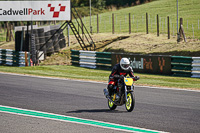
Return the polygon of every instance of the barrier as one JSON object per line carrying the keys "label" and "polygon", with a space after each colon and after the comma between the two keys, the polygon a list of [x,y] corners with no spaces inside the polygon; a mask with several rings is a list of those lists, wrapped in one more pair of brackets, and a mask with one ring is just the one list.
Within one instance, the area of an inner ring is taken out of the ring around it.
{"label": "barrier", "polygon": [[91,51],[87,51],[79,50],[81,51],[75,50],[71,50],[71,61],[72,65],[77,65],[81,67],[91,68],[96,69],[96,68],[107,69],[111,69],[112,65],[111,64],[111,53],[109,52],[101,52]]}
{"label": "barrier", "polygon": [[27,61],[30,61],[30,54],[27,52],[17,52],[13,50],[5,49],[0,49],[0,65],[16,66],[21,66],[19,67],[25,66],[29,66],[30,62]]}
{"label": "barrier", "polygon": [[134,72],[148,73],[157,74],[162,74],[175,76],[188,77],[200,78],[200,57],[196,57],[176,56],[171,56],[151,55],[131,54],[115,53],[105,52],[85,51],[71,50],[71,61],[72,65],[77,65],[82,67],[93,68],[93,69],[100,68],[100,69],[104,68],[109,69],[117,63],[119,63],[120,59],[124,57],[130,58],[129,59]]}
{"label": "barrier", "polygon": [[175,76],[190,77],[192,76],[191,70],[192,68],[192,57],[180,56],[171,56],[171,61],[172,75]]}
{"label": "barrier", "polygon": [[191,68],[192,72],[192,76],[190,77],[199,78],[200,78],[200,57],[192,57],[193,61],[192,62],[192,70]]}
{"label": "barrier", "polygon": [[189,77],[200,78],[200,57],[193,57],[177,56],[173,56],[171,57],[172,63],[171,62],[172,68],[172,75],[175,76]]}

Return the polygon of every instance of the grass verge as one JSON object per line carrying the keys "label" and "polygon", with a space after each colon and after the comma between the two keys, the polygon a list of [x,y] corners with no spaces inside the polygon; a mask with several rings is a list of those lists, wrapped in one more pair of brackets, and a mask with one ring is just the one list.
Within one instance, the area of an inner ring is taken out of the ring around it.
{"label": "grass verge", "polygon": [[[16,73],[21,74],[35,75],[39,76],[54,77],[72,79],[88,80],[95,81],[107,82],[110,71],[103,70],[99,70],[83,68],[79,67],[62,65],[58,66],[54,65],[55,66],[45,66],[25,67],[14,67],[0,66],[0,72]],[[165,76],[146,74],[142,74],[136,73],[134,74],[140,76],[141,79],[134,84],[139,85],[152,86],[163,87],[176,88],[189,89],[200,90],[200,85],[199,87],[200,79],[193,78],[177,77]]]}
{"label": "grass verge", "polygon": [[[114,14],[115,33],[129,33],[129,12],[131,15],[131,27],[132,33],[145,32],[146,30],[146,13],[148,13],[149,29],[149,33],[156,33],[157,31],[157,19],[156,21],[157,13],[159,16],[160,34],[167,34],[167,16],[169,16],[170,20],[170,27],[171,35],[176,36],[177,14],[177,4],[175,0],[158,0],[144,4],[118,10],[114,11],[107,12],[99,14],[99,32],[101,33],[112,32],[112,14]],[[200,34],[199,23],[200,16],[199,14],[200,8],[200,4],[199,0],[179,0],[178,4],[179,14],[179,18],[183,18],[183,22],[184,30],[185,33],[187,38],[193,38],[199,39]],[[93,33],[97,33],[97,17],[96,12],[92,13],[91,22]],[[90,29],[90,16],[86,17],[83,17],[82,19],[87,29]],[[77,25],[76,22],[75,25]]]}

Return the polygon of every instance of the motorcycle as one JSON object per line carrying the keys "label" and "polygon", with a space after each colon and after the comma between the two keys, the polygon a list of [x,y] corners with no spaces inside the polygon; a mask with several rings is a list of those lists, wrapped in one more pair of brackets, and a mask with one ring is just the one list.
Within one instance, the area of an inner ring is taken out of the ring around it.
{"label": "motorcycle", "polygon": [[134,87],[135,87],[133,83],[133,79],[138,80],[139,80],[139,77],[135,76],[137,77],[125,77],[122,79],[118,79],[117,85],[115,86],[114,86],[113,90],[114,90],[112,94],[110,96],[107,89],[102,90],[104,91],[105,98],[106,97],[108,100],[108,106],[110,110],[115,110],[117,106],[123,106],[121,105],[125,104],[125,107],[128,112],[130,112],[134,109],[135,103]]}

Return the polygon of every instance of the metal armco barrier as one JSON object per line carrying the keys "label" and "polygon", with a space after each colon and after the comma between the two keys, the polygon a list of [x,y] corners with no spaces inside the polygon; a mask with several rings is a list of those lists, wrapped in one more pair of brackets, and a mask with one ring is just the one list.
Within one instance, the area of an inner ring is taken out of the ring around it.
{"label": "metal armco barrier", "polygon": [[81,67],[93,68],[94,69],[98,68],[107,69],[111,69],[112,65],[111,67],[111,53],[107,52],[101,52],[89,51],[85,51],[79,50],[81,51],[75,50],[71,50],[71,61],[72,65],[77,65]]}
{"label": "metal armco barrier", "polygon": [[200,78],[200,57],[192,57],[193,61],[192,62],[192,77],[196,78]]}
{"label": "metal armco barrier", "polygon": [[30,58],[30,54],[27,52],[17,52],[13,50],[5,49],[0,49],[0,65],[16,66],[21,66],[19,67],[25,66],[29,66],[30,62],[29,64]]}
{"label": "metal armco barrier", "polygon": [[192,57],[178,56],[172,56],[171,58],[172,74],[174,76],[190,77],[192,76],[191,72],[192,66]]}
{"label": "metal armco barrier", "polygon": [[191,77],[200,78],[200,57],[194,57],[178,56],[174,56],[170,57],[172,58],[172,64],[171,62],[172,68],[172,75],[174,76]]}

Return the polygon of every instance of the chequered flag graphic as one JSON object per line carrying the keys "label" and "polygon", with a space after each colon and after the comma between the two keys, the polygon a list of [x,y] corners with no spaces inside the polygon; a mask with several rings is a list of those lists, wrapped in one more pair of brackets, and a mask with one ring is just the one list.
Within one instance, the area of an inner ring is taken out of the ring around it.
{"label": "chequered flag graphic", "polygon": [[60,13],[60,12],[64,12],[66,8],[66,6],[63,6],[60,4],[59,3],[60,9],[59,11],[55,11],[55,7],[51,7],[53,6],[50,4],[48,4],[48,7],[50,7],[50,12],[53,12],[53,18],[58,18]]}

